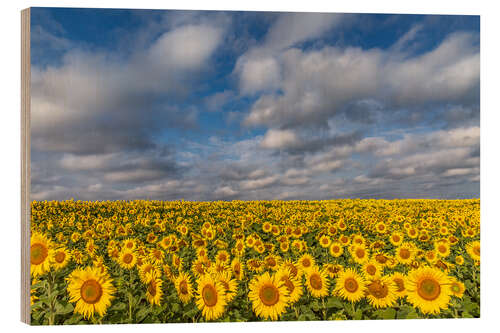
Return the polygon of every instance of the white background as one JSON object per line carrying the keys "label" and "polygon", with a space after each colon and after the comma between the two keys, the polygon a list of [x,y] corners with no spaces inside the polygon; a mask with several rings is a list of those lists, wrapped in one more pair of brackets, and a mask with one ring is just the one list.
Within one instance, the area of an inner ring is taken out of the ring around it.
{"label": "white background", "polygon": [[[0,216],[1,249],[0,256],[0,326],[2,331],[62,332],[70,328],[75,332],[94,331],[129,332],[147,329],[156,332],[174,331],[191,332],[246,332],[284,330],[304,332],[314,330],[361,332],[433,332],[437,331],[454,332],[482,332],[499,331],[500,313],[499,227],[500,222],[498,211],[500,207],[498,164],[500,153],[500,125],[498,96],[500,96],[499,69],[500,14],[494,1],[425,0],[415,1],[321,1],[311,0],[294,2],[282,0],[254,0],[241,2],[226,0],[196,1],[192,0],[179,1],[127,0],[96,0],[22,1],[2,1],[0,12],[1,35],[0,44],[1,87],[0,122],[1,147]],[[457,14],[481,15],[481,244],[482,248],[481,319],[442,320],[354,321],[319,322],[199,324],[121,325],[45,327],[30,327],[20,322],[20,10],[30,6],[53,7],[93,7],[116,8],[242,10],[335,12],[366,13]]]}

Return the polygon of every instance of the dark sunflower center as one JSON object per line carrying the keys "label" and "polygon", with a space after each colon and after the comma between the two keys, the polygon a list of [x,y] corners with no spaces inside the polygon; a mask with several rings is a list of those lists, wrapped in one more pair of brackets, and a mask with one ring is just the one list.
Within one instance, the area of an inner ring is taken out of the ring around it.
{"label": "dark sunflower center", "polygon": [[378,262],[382,264],[386,263],[387,259],[384,255],[380,254],[377,254],[375,258],[377,261]]}
{"label": "dark sunflower center", "polygon": [[57,252],[54,258],[57,263],[62,263],[64,260],[66,256],[66,254],[62,251],[58,251],[60,252]]}
{"label": "dark sunflower center", "polygon": [[358,258],[364,258],[365,256],[365,250],[362,248],[358,248],[355,253]]}
{"label": "dark sunflower center", "polygon": [[399,254],[402,259],[406,259],[410,258],[410,254],[411,254],[409,250],[405,248],[404,248],[399,251]]}
{"label": "dark sunflower center", "polygon": [[291,280],[286,276],[283,276],[281,279],[281,281],[283,281],[290,294],[294,291],[295,287]]}
{"label": "dark sunflower center", "polygon": [[260,289],[259,295],[261,302],[267,306],[272,306],[276,304],[279,300],[279,292],[277,288],[275,286],[271,285],[266,285]]}
{"label": "dark sunflower center", "polygon": [[296,266],[292,264],[289,264],[288,267],[292,276],[295,277],[297,276],[298,272],[298,270]]}
{"label": "dark sunflower center", "polygon": [[451,289],[453,292],[458,293],[460,292],[460,286],[458,284],[454,283],[453,285],[452,283]]}
{"label": "dark sunflower center", "polygon": [[388,294],[388,289],[386,285],[381,283],[379,282],[381,281],[374,281],[368,286],[368,290],[371,295],[377,298],[383,298],[387,296]]}
{"label": "dark sunflower center", "polygon": [[398,235],[394,235],[393,237],[393,241],[395,242],[399,242],[400,241],[400,237]]}
{"label": "dark sunflower center", "polygon": [[130,264],[133,260],[133,255],[129,253],[126,253],[123,257],[123,262],[127,264]]}
{"label": "dark sunflower center", "polygon": [[156,295],[157,291],[157,285],[154,279],[148,284],[148,288],[147,290],[150,295],[154,297]]}
{"label": "dark sunflower center", "polygon": [[480,254],[480,248],[479,246],[475,246],[473,249],[474,254],[475,254],[479,256]]}
{"label": "dark sunflower center", "polygon": [[398,289],[398,290],[396,291],[401,292],[405,290],[404,281],[400,278],[396,278],[392,281],[394,281]]}
{"label": "dark sunflower center", "polygon": [[373,276],[374,275],[376,274],[377,270],[377,269],[373,264],[372,266],[371,264],[367,266],[366,270],[368,274]]}
{"label": "dark sunflower center", "polygon": [[44,262],[46,258],[48,255],[48,250],[46,246],[42,244],[38,243],[34,243],[31,247],[31,264],[38,265]]}
{"label": "dark sunflower center", "polygon": [[344,287],[348,292],[353,293],[357,291],[358,289],[358,282],[353,278],[347,278],[344,283]]}
{"label": "dark sunflower center", "polygon": [[446,247],[444,245],[440,245],[438,248],[438,251],[441,253],[446,253]]}
{"label": "dark sunflower center", "polygon": [[182,281],[181,281],[179,285],[179,289],[181,294],[188,294],[188,286],[186,281],[184,280]]}
{"label": "dark sunflower center", "polygon": [[430,278],[426,278],[422,280],[421,280],[417,287],[417,292],[419,296],[426,300],[431,301],[436,299],[439,297],[441,290],[440,284],[434,279]]}
{"label": "dark sunflower center", "polygon": [[211,307],[215,306],[217,303],[218,298],[216,289],[211,285],[206,285],[202,290],[202,297],[206,306]]}
{"label": "dark sunflower center", "polygon": [[321,290],[323,283],[320,275],[315,273],[313,275],[312,273],[309,279],[310,283],[310,284],[312,288],[317,290]]}
{"label": "dark sunflower center", "polygon": [[81,287],[80,290],[81,297],[83,301],[89,304],[94,304],[98,302],[101,298],[103,293],[103,291],[102,287],[100,283],[93,279],[91,279],[84,282]]}
{"label": "dark sunflower center", "polygon": [[302,265],[305,267],[309,267],[311,266],[311,262],[308,258],[304,258],[302,261]]}

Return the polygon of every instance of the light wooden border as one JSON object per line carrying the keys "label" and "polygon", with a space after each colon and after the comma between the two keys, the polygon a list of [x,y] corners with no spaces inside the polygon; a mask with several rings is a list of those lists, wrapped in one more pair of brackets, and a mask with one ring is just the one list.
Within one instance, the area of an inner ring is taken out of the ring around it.
{"label": "light wooden border", "polygon": [[30,186],[31,184],[30,177],[30,87],[31,79],[30,66],[30,8],[21,11],[21,321],[30,325],[31,314],[30,291],[30,256],[29,252],[30,232]]}

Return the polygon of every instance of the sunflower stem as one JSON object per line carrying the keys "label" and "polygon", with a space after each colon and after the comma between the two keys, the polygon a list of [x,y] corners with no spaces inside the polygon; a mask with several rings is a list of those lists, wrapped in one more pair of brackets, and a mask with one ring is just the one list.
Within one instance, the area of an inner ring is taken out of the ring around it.
{"label": "sunflower stem", "polygon": [[54,325],[55,319],[55,297],[52,295],[54,283],[54,277],[51,270],[48,273],[48,287],[49,307],[49,316],[48,321],[49,319],[49,325]]}
{"label": "sunflower stem", "polygon": [[322,297],[322,304],[323,312],[322,310],[323,314],[323,319],[326,320],[326,312],[327,312],[326,310],[324,298],[326,297]]}

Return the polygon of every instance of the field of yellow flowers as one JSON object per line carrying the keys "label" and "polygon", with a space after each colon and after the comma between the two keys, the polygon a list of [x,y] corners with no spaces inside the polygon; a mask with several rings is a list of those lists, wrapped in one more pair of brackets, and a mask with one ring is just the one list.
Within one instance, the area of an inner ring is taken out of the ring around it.
{"label": "field of yellow flowers", "polygon": [[467,318],[480,316],[480,200],[338,200],[316,201],[245,201],[217,202],[111,201],[105,202],[57,201],[31,202],[31,322],[36,325],[55,324],[291,320],[444,318]]}

